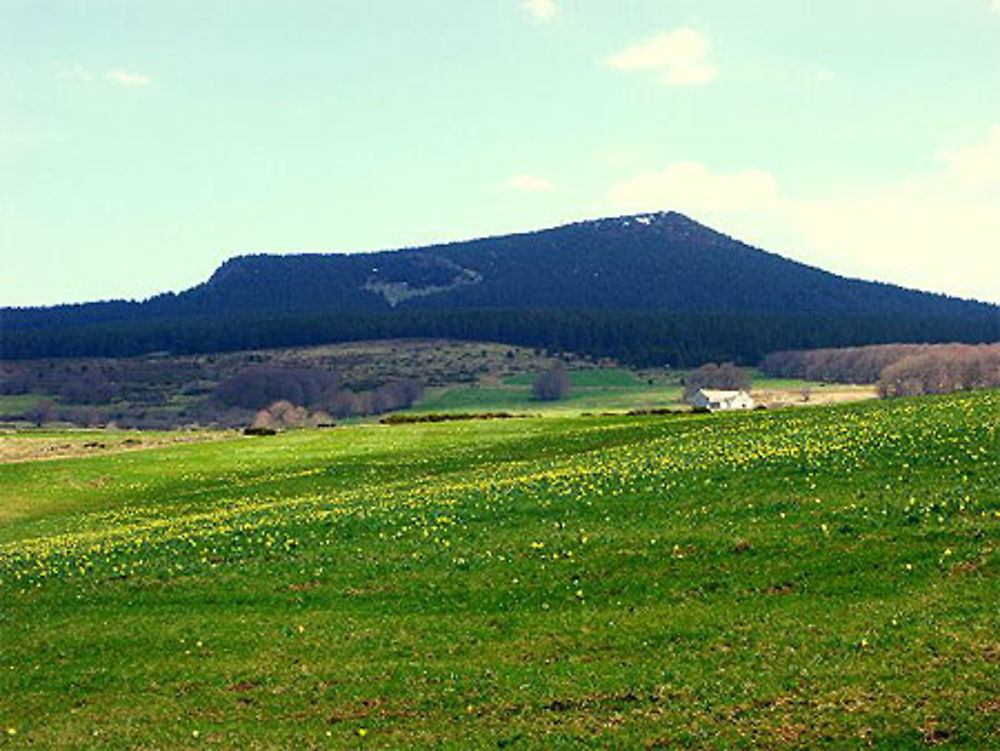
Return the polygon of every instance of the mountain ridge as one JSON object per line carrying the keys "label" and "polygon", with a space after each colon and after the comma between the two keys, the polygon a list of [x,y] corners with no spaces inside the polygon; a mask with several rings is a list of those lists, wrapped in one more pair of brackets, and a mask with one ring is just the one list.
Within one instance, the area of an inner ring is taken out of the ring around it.
{"label": "mountain ridge", "polygon": [[[464,281],[455,287],[475,286],[483,282],[481,270],[465,268],[462,264],[516,260],[527,265],[537,253],[558,250],[558,239],[585,232],[606,238],[598,250],[612,263],[624,251],[632,251],[626,260],[635,261],[635,246],[645,240],[665,242],[676,262],[678,246],[685,245],[687,250],[712,251],[717,269],[726,261],[759,262],[765,259],[818,280],[835,281],[853,285],[863,285],[976,307],[998,308],[997,304],[936,292],[919,290],[892,283],[837,274],[740,241],[676,211],[658,211],[582,220],[534,230],[383,250],[356,252],[247,253],[234,255],[221,263],[206,280],[179,292],[165,292],[142,299],[118,299],[39,306],[4,307],[4,311],[37,311],[107,305],[158,305],[168,300],[199,299],[203,304],[212,293],[233,286],[233,282],[256,285],[272,282],[265,274],[300,263],[308,272],[333,270],[344,273],[355,289],[339,289],[341,293],[364,291],[375,297],[362,296],[359,309],[386,308],[377,301],[380,295],[390,309],[414,297],[429,297],[433,295],[404,296],[395,303],[385,298],[382,285],[407,283],[411,289],[422,289],[421,285],[441,288],[436,294],[447,294],[451,285],[434,282],[454,282],[455,276],[465,273]],[[600,304],[602,308],[669,310],[709,310],[719,303],[703,300],[692,308],[670,299],[661,305],[625,300],[616,305]],[[461,298],[456,301],[461,307],[509,307]],[[629,237],[625,231],[641,227],[654,233],[643,238]],[[322,305],[345,309],[351,307],[327,296]],[[711,264],[689,255],[686,262],[700,262],[700,271],[711,271]],[[740,305],[737,309],[758,311],[772,309],[773,303],[762,307]],[[803,300],[801,310],[817,311],[817,303]],[[471,261],[463,256],[483,250],[485,255]],[[363,266],[374,263],[373,273],[365,273]],[[579,274],[580,269],[569,264],[567,271]],[[399,260],[414,261],[400,269]],[[587,260],[593,264],[596,255],[592,252]],[[718,258],[720,250],[730,258]],[[523,304],[523,297],[512,302]],[[499,258],[500,250],[508,257]]]}
{"label": "mountain ridge", "polygon": [[32,357],[95,353],[130,354],[160,350],[198,352],[336,341],[360,337],[441,336],[570,349],[640,361],[695,361],[699,355],[750,360],[777,349],[907,341],[1000,341],[1000,306],[842,276],[743,243],[676,212],[653,212],[582,221],[539,230],[394,250],[358,253],[246,254],[227,259],[203,282],[178,293],[164,293],[142,301],[114,301],[40,308],[4,309],[0,339],[4,357]]}
{"label": "mountain ridge", "polygon": [[398,307],[437,308],[582,308],[679,311],[742,310],[758,312],[856,312],[919,315],[932,300],[946,308],[939,315],[961,315],[990,304],[885,283],[846,277],[751,246],[675,212],[655,212],[581,221],[539,230],[400,249],[358,253],[248,254],[227,259],[205,282],[177,295],[206,303],[215,294],[234,304],[247,304],[246,295],[263,293],[262,285],[275,285],[301,309],[316,307],[345,310],[384,310]]}

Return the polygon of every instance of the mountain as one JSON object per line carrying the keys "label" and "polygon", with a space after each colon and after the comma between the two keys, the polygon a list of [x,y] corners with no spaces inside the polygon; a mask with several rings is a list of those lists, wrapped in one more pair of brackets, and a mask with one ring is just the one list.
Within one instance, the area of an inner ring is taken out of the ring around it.
{"label": "mountain", "polygon": [[[830,318],[856,321],[858,338],[877,339],[901,331],[897,336],[965,339],[1000,338],[1000,310],[995,306],[873,282],[848,279],[747,245],[672,211],[585,221],[539,231],[377,253],[237,256],[225,262],[206,282],[177,294],[167,293],[142,302],[119,301],[4,311],[4,344],[19,353],[57,353],[43,346],[23,346],[24,339],[54,339],[39,334],[39,329],[55,329],[69,336],[76,329],[111,324],[190,327],[192,321],[241,319],[257,321],[309,317],[361,321],[356,327],[379,334],[372,321],[393,321],[385,335],[399,334],[401,320],[418,329],[446,319],[474,321],[473,329],[483,328],[487,313],[498,319],[530,313],[534,321],[590,316],[592,326],[622,316],[696,315],[735,320]],[[149,348],[158,342],[176,351],[179,334],[172,340],[147,336]],[[249,346],[235,339],[227,348]]]}
{"label": "mountain", "polygon": [[413,308],[600,309],[663,311],[845,312],[892,315],[953,316],[977,315],[987,311],[987,306],[883,284],[851,280],[748,246],[677,213],[654,213],[575,223],[541,231],[380,253],[239,256],[224,263],[207,282],[177,296],[177,304],[203,310],[257,310],[263,302],[282,310],[368,311]]}

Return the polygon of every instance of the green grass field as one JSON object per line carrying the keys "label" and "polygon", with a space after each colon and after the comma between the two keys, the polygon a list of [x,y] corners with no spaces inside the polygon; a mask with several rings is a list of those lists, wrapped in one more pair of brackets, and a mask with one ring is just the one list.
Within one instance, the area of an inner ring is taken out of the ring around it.
{"label": "green grass field", "polygon": [[418,413],[481,411],[508,411],[573,415],[588,411],[623,410],[678,405],[682,395],[682,388],[674,383],[655,382],[651,385],[631,371],[614,368],[570,371],[571,391],[567,398],[554,402],[539,401],[533,398],[532,385],[538,374],[521,373],[504,378],[496,385],[454,386],[429,390],[424,399],[410,411]]}
{"label": "green grass field", "polygon": [[[572,387],[578,389],[615,387],[638,388],[646,385],[636,377],[634,371],[618,368],[600,368],[600,369],[572,371],[569,374]],[[538,374],[526,373],[520,373],[503,379],[503,385],[531,387]]]}
{"label": "green grass field", "polygon": [[237,438],[68,459],[0,465],[0,744],[12,748],[845,748],[993,748],[1000,741],[1000,392],[715,416],[541,418],[291,432],[271,438]]}
{"label": "green grass field", "polygon": [[577,414],[588,411],[621,410],[640,408],[679,406],[683,390],[679,387],[648,388],[644,389],[611,387],[574,388],[566,399],[552,402],[539,401],[533,398],[530,386],[515,387],[463,386],[430,391],[424,399],[410,411],[417,413],[485,411],[515,411],[521,413],[551,413]]}

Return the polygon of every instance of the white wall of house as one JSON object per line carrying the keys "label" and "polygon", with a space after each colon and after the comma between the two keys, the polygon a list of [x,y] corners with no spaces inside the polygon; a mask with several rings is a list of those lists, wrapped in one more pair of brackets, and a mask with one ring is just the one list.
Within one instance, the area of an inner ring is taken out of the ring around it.
{"label": "white wall of house", "polygon": [[705,389],[700,389],[691,399],[692,406],[712,411],[743,410],[753,409],[756,405],[754,401],[746,391],[728,391]]}

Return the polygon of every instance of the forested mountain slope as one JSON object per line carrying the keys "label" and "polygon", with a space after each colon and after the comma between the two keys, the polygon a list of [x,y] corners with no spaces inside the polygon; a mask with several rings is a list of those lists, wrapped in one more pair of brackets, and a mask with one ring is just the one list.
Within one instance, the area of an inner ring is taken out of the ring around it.
{"label": "forested mountain slope", "polygon": [[[580,314],[581,327],[608,327],[621,316],[701,316],[701,328],[699,335],[733,337],[723,321],[777,316],[789,326],[788,320],[832,317],[840,321],[838,339],[804,342],[815,345],[898,340],[986,340],[1000,338],[1000,313],[996,306],[911,290],[887,284],[848,279],[749,246],[674,212],[585,221],[545,230],[403,250],[353,254],[251,255],[230,258],[205,282],[178,294],[168,293],[140,302],[119,301],[3,311],[5,348],[14,356],[58,355],[44,329],[79,339],[81,328],[121,323],[135,340],[136,326],[145,321],[158,332],[131,348],[192,349],[192,332],[226,320],[253,319],[255,327],[286,318],[287,342],[272,331],[267,342],[219,338],[218,332],[195,336],[211,339],[199,350],[306,343],[290,319],[323,320],[329,336],[343,337],[346,319],[372,336],[442,335],[549,344],[537,328],[555,314],[564,328],[567,315]],[[92,351],[95,345],[80,343],[72,354],[110,354]],[[776,347],[802,346],[777,333]],[[486,312],[496,312],[497,319],[483,319]],[[505,336],[496,336],[500,318]],[[479,332],[487,321],[491,330]]]}

